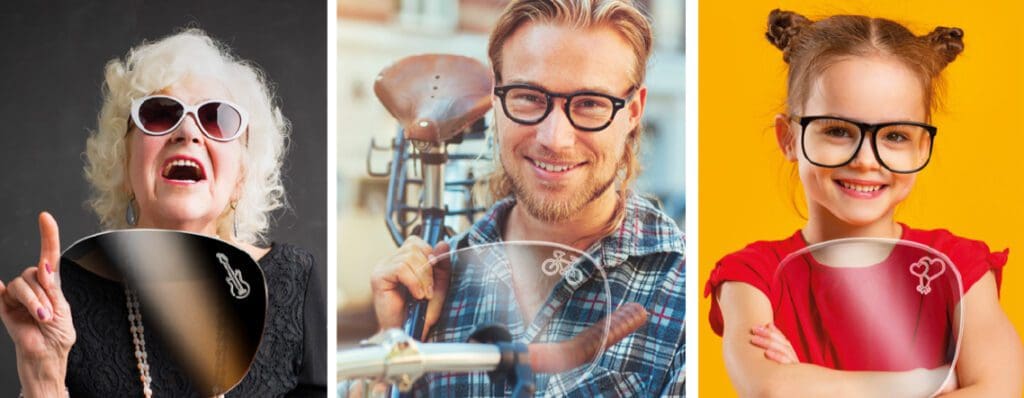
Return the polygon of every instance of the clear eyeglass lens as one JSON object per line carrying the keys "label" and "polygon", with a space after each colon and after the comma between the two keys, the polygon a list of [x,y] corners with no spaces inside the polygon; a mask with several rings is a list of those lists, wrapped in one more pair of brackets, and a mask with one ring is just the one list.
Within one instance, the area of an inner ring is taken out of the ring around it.
{"label": "clear eyeglass lens", "polygon": [[614,105],[610,99],[605,97],[589,95],[575,96],[570,104],[570,111],[572,120],[579,126],[587,128],[594,128],[602,126],[610,120],[614,109]]}
{"label": "clear eyeglass lens", "polygon": [[547,96],[541,91],[525,88],[513,88],[508,90],[504,98],[504,104],[508,111],[514,118],[531,122],[538,121],[543,118],[548,106]]}
{"label": "clear eyeglass lens", "polygon": [[927,162],[931,152],[932,139],[929,131],[920,126],[910,125],[891,125],[883,128],[876,132],[876,149],[881,159],[892,169],[898,171],[906,171],[918,169]]}

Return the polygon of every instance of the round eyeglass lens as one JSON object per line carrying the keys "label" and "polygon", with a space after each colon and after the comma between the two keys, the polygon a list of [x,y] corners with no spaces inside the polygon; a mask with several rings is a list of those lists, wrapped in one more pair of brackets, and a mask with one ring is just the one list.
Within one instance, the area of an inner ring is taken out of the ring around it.
{"label": "round eyeglass lens", "polygon": [[170,130],[179,122],[182,117],[184,110],[183,106],[178,102],[172,99],[159,97],[148,99],[140,105],[138,113],[139,122],[144,131],[157,134],[166,132]]}

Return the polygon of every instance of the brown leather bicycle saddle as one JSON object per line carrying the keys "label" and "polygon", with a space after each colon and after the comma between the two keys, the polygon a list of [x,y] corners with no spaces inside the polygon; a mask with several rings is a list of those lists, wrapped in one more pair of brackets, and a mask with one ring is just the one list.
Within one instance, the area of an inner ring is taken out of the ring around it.
{"label": "brown leather bicycle saddle", "polygon": [[420,141],[441,142],[454,138],[471,123],[481,117],[490,109],[493,80],[491,71],[481,62],[469,57],[445,54],[423,54],[404,58],[385,68],[377,77],[374,88],[377,97],[385,107],[402,125],[407,139]]}

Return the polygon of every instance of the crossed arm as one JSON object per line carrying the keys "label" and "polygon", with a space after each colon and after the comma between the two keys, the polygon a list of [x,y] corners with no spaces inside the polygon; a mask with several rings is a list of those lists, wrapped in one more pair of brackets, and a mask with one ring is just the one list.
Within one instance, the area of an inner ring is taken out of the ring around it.
{"label": "crossed arm", "polygon": [[[936,386],[941,384],[948,371],[946,367],[895,372],[840,371],[814,365],[797,363],[785,364],[779,360],[779,349],[763,348],[751,343],[758,338],[752,333],[757,327],[773,323],[773,312],[769,301],[759,289],[741,282],[725,282],[717,293],[724,320],[723,347],[726,367],[733,384],[742,397],[800,397],[804,396],[855,397],[871,396],[910,397],[928,396]],[[949,393],[949,397],[985,397],[1020,396],[1024,363],[1020,339],[998,304],[994,277],[989,273],[973,286],[964,299],[964,334],[956,370],[960,389]],[[956,384],[947,384],[945,388],[950,389]],[[761,340],[761,346],[769,345]]]}
{"label": "crossed arm", "polygon": [[1021,339],[999,304],[995,279],[994,275],[990,272],[971,287],[963,299],[964,326],[963,337],[956,369],[961,388],[942,397],[1020,397],[1024,388],[1024,350]]}

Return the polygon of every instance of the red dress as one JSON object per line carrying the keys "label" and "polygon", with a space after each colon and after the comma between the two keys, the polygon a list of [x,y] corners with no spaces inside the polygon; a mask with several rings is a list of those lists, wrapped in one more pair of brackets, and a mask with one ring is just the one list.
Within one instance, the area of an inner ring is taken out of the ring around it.
{"label": "red dress", "polygon": [[[722,314],[713,292],[725,281],[744,282],[762,291],[770,300],[774,313],[774,322],[792,344],[801,362],[843,370],[897,371],[935,367],[950,363],[955,351],[955,333],[959,321],[956,312],[961,296],[988,271],[993,271],[998,287],[1001,282],[1001,271],[1007,260],[1008,250],[992,254],[984,242],[958,237],[943,229],[927,231],[912,229],[902,224],[902,239],[926,245],[946,255],[959,273],[946,272],[938,257],[923,255],[924,251],[907,246],[897,246],[878,264],[857,268],[836,268],[822,265],[811,255],[796,256],[780,270],[780,264],[786,256],[808,246],[799,231],[783,241],[759,241],[721,259],[708,280],[704,295],[713,297],[709,318],[713,330],[721,336],[723,329]],[[933,264],[930,273],[925,263]]]}

